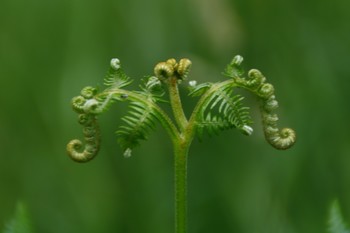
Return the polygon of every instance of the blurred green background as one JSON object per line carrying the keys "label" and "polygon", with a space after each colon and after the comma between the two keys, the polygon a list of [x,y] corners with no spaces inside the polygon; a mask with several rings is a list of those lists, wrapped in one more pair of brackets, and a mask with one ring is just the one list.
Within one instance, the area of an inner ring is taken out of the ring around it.
{"label": "blurred green background", "polygon": [[112,57],[118,57],[129,75],[137,79],[152,73],[155,64],[171,57],[179,58],[188,57],[194,62],[191,77],[199,82],[224,80],[221,72],[234,55],[239,54],[245,58],[244,67],[261,69],[275,88],[281,106],[278,112],[281,119],[280,126],[292,126],[298,133],[298,143],[289,151],[276,151],[263,140],[257,105],[249,96],[246,102],[253,106],[252,113],[255,123],[255,133],[248,138],[235,131],[227,131],[202,143],[195,141],[190,152],[189,165],[189,233],[231,232],[250,233],[301,233],[326,232],[328,209],[332,200],[338,197],[346,219],[350,222],[350,110],[349,106],[350,48],[350,2],[343,0],[181,0],[175,1],[153,0],[144,1],[138,0],[0,0],[0,230],[13,214],[17,201],[21,200],[28,206],[36,232],[65,233],[105,233],[109,232],[132,233],[158,233],[173,232],[173,179],[171,145],[163,129],[158,127],[147,142],[135,150],[131,158],[124,159],[114,134],[126,109],[117,105],[100,118],[103,142],[101,152],[95,160],[86,164],[73,163],[66,154],[65,146],[70,139],[82,137],[81,129],[70,106],[70,100],[83,86],[101,84]]}

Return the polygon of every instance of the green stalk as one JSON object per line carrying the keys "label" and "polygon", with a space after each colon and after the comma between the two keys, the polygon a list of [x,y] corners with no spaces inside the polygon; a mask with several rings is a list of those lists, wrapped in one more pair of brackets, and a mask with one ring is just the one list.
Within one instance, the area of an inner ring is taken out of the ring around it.
{"label": "green stalk", "polygon": [[179,127],[182,132],[184,131],[187,125],[188,124],[187,119],[184,113],[182,105],[178,88],[178,79],[174,76],[172,77],[170,77],[168,82],[169,96],[175,119],[175,120]]}
{"label": "green stalk", "polygon": [[176,144],[174,150],[175,178],[175,233],[187,233],[187,160],[189,145],[191,144],[187,143],[179,143],[177,146]]}
{"label": "green stalk", "polygon": [[174,116],[176,122],[180,131],[180,136],[179,134],[178,140],[173,140],[174,152],[174,156],[175,190],[175,233],[187,233],[187,160],[189,148],[191,144],[193,136],[193,127],[189,124],[187,119],[184,113],[182,105],[178,88],[178,79],[174,76],[169,78],[168,84],[170,101]]}

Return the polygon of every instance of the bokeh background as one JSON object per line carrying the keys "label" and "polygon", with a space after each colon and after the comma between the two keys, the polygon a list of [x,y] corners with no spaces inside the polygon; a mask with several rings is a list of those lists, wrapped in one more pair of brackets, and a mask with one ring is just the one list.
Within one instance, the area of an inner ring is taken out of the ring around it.
{"label": "bokeh background", "polygon": [[[88,85],[101,85],[111,58],[118,57],[129,75],[137,80],[152,72],[155,64],[171,57],[179,58],[188,57],[194,62],[191,77],[199,82],[224,80],[221,72],[234,55],[239,54],[245,58],[244,67],[260,69],[275,86],[279,105],[280,126],[291,126],[298,132],[298,143],[289,151],[277,151],[264,142],[257,106],[251,97],[246,97],[246,103],[252,105],[255,133],[248,138],[233,130],[225,132],[202,143],[194,140],[189,159],[189,233],[231,232],[250,233],[301,233],[326,232],[329,204],[335,199],[339,200],[345,217],[350,223],[350,107],[350,64],[350,2],[345,0],[179,0],[175,1],[153,0],[144,1],[138,0],[0,0],[0,230],[12,216],[17,202],[22,200],[28,207],[35,232],[63,233],[142,233],[173,232],[173,162],[171,145],[163,129],[159,128],[127,159],[123,158],[114,134],[125,111],[125,106],[117,105],[100,118],[103,142],[101,152],[95,160],[86,164],[76,164],[69,159],[65,151],[66,144],[70,139],[82,137],[81,129],[70,106],[70,99],[78,94],[81,88]],[[184,102],[189,110],[193,103],[184,96]]]}

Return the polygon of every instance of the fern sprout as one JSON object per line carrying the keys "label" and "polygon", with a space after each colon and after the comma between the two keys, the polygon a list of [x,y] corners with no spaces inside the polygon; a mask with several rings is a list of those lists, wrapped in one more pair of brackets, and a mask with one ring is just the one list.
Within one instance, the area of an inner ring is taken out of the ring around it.
{"label": "fern sprout", "polygon": [[[274,147],[282,150],[287,149],[294,145],[296,138],[294,130],[287,128],[279,129],[277,124],[279,118],[275,112],[279,105],[276,99],[274,86],[266,81],[266,77],[258,70],[251,69],[245,77],[242,66],[243,58],[237,55],[226,67],[224,73],[228,78],[221,82],[214,83],[210,82],[198,83],[194,79],[188,82],[188,96],[198,100],[190,114],[184,112],[178,84],[183,80],[188,78],[192,62],[186,58],[180,59],[178,63],[174,57],[155,65],[154,74],[143,78],[139,90],[128,90],[127,87],[131,84],[132,80],[123,70],[120,60],[115,58],[110,61],[110,68],[104,80],[106,88],[101,91],[89,86],[82,89],[79,96],[72,98],[72,107],[78,115],[78,122],[83,128],[84,142],[77,139],[70,141],[67,146],[67,152],[74,161],[81,162],[87,162],[94,158],[100,149],[100,132],[97,121],[98,115],[105,113],[112,104],[119,102],[128,102],[130,111],[122,118],[123,123],[116,131],[118,142],[123,151],[123,156],[129,158],[136,147],[140,145],[142,141],[147,140],[150,134],[158,124],[165,128],[173,144],[175,161],[174,167],[175,175],[175,233],[186,233],[186,219],[187,161],[188,153],[191,143],[196,136],[202,141],[205,134],[212,136],[234,128],[245,135],[251,136],[253,132],[253,123],[250,116],[250,108],[244,105],[244,97],[236,93],[236,88],[242,88],[253,94],[258,100],[262,117],[262,124],[266,140]],[[170,106],[174,116],[170,117],[162,108],[162,104]]]}
{"label": "fern sprout", "polygon": [[266,83],[266,79],[261,72],[255,69],[249,71],[248,78],[243,77],[239,74],[241,70],[240,64],[242,61],[241,57],[234,59],[240,61],[238,65],[236,61],[236,63],[232,63],[226,68],[225,75],[233,78],[234,82],[236,86],[241,87],[249,91],[259,98],[261,104],[260,109],[262,117],[263,128],[266,140],[274,147],[277,149],[285,150],[293,146],[296,140],[296,135],[294,130],[289,128],[278,129],[277,125],[278,119],[277,115],[273,113],[278,107],[278,103],[274,94],[275,93],[275,89],[273,85],[269,83]]}

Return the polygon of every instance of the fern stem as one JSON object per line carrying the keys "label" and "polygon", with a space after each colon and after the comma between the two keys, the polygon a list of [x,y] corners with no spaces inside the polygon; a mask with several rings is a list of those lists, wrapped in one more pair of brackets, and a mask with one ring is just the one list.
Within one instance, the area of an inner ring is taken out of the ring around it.
{"label": "fern stem", "polygon": [[169,92],[170,102],[172,106],[174,116],[177,123],[179,127],[181,132],[183,132],[185,129],[188,123],[187,119],[183,110],[177,83],[178,81],[178,79],[174,76],[170,78],[168,84]]}
{"label": "fern stem", "polygon": [[178,145],[174,145],[174,160],[175,169],[174,167],[175,175],[175,233],[187,233],[187,160],[189,147],[192,140],[189,141],[185,139],[183,139],[176,144]]}

